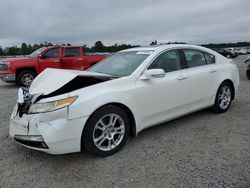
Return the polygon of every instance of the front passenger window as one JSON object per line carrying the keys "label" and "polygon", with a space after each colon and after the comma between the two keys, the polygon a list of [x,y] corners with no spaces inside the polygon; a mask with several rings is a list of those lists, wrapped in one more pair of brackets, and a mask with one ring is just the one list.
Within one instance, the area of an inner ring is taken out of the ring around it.
{"label": "front passenger window", "polygon": [[64,57],[80,57],[80,48],[78,47],[72,47],[68,48],[65,48]]}
{"label": "front passenger window", "polygon": [[48,58],[58,58],[59,56],[59,48],[55,48],[48,50],[43,56],[43,57]]}
{"label": "front passenger window", "polygon": [[172,50],[163,53],[157,57],[149,67],[148,69],[162,69],[166,72],[165,73],[174,71],[179,70],[182,68],[181,63],[180,55],[178,50]]}

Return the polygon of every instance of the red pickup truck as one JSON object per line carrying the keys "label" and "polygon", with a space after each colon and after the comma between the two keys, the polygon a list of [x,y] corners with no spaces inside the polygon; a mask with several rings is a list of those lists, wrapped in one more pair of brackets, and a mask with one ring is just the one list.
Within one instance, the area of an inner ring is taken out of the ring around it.
{"label": "red pickup truck", "polygon": [[48,47],[43,47],[37,50],[28,56],[23,58],[16,58],[0,59],[0,78],[5,82],[15,82],[22,86],[29,86],[35,77],[40,73],[47,68],[73,69],[78,70],[83,70],[87,69],[96,63],[107,57],[104,55],[86,55],[84,52],[84,48],[79,46],[52,46]]}

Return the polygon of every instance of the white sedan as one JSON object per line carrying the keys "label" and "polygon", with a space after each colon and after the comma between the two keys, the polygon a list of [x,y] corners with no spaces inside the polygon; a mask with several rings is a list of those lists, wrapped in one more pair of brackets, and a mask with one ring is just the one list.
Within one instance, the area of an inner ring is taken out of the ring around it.
{"label": "white sedan", "polygon": [[59,154],[75,152],[79,152],[83,149],[98,156],[107,156],[115,153],[124,145],[129,135],[135,136],[144,129],[205,108],[210,108],[217,113],[222,113],[227,111],[239,88],[239,72],[233,61],[207,48],[191,45],[161,45],[163,46],[143,47],[133,48],[119,52],[97,64],[87,71],[82,71],[51,69],[47,69],[34,80],[29,90],[19,89],[18,102],[11,116],[9,132],[16,142],[30,148],[53,154]]}

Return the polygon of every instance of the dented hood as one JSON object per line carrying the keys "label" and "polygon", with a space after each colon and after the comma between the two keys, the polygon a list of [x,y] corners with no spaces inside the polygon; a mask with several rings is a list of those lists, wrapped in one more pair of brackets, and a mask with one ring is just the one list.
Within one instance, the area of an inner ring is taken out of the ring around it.
{"label": "dented hood", "polygon": [[[87,86],[92,85],[90,78],[94,78],[99,77],[109,78],[110,76],[108,75],[97,73],[85,71],[68,70],[48,68],[36,77],[34,81],[32,83],[29,90],[29,93],[33,95],[34,94],[39,94],[48,95],[57,91],[66,85],[69,87],[71,81],[76,79],[77,78],[81,78],[80,82],[82,83],[84,82],[88,82],[88,85],[82,85],[82,87],[86,87]],[[78,88],[80,87],[76,87],[76,83],[72,83],[72,91],[74,87]],[[93,85],[94,84],[98,83],[98,81],[93,81]],[[88,78],[88,80],[84,80],[83,78]],[[79,83],[79,79],[77,80]]]}

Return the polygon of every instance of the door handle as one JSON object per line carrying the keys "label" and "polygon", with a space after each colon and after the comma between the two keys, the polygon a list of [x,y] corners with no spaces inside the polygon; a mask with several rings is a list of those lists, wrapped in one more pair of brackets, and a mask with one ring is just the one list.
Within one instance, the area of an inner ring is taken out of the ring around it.
{"label": "door handle", "polygon": [[212,73],[216,72],[218,70],[212,69],[210,69],[209,72]]}
{"label": "door handle", "polygon": [[52,62],[54,62],[58,63],[59,61],[60,60],[55,60]]}
{"label": "door handle", "polygon": [[83,59],[81,58],[76,59],[79,61],[80,61]]}
{"label": "door handle", "polygon": [[183,80],[188,78],[188,76],[179,76],[178,75],[177,80]]}

